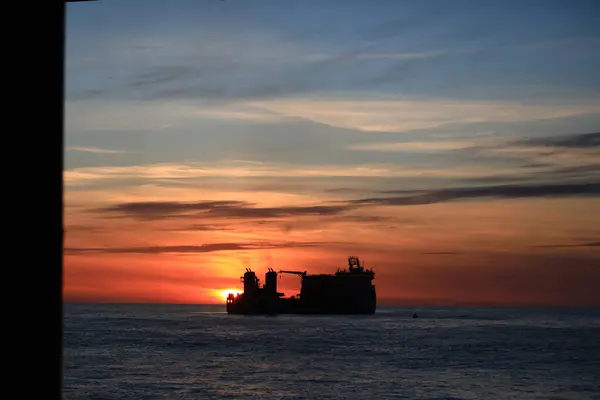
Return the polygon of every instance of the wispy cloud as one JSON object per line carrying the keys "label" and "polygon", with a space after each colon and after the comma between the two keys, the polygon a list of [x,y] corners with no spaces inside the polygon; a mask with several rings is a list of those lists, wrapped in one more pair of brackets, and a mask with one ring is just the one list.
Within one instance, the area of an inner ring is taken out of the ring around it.
{"label": "wispy cloud", "polygon": [[433,51],[411,52],[384,52],[370,51],[367,49],[349,53],[333,54],[311,54],[304,59],[309,62],[351,62],[361,60],[414,60],[439,57],[447,55],[458,54],[462,54],[476,51],[482,49],[460,49]]}
{"label": "wispy cloud", "polygon": [[501,158],[508,160],[512,159],[514,164],[525,162],[530,174],[530,178],[555,179],[563,180],[570,177],[587,178],[599,178],[598,173],[600,169],[600,134],[596,133],[586,134],[568,134],[521,139],[517,139],[485,141],[475,141],[475,145],[458,149],[455,151],[474,154],[478,153],[490,160]]}
{"label": "wispy cloud", "polygon": [[497,123],[506,123],[574,116],[600,111],[600,98],[535,103],[512,101],[473,101],[438,98],[427,96],[405,96],[391,95],[378,92],[339,92],[315,92],[310,95],[290,97],[280,96],[262,100],[238,98],[222,101],[207,99],[179,99],[148,101],[130,101],[116,100],[109,103],[101,101],[70,101],[66,103],[65,112],[66,120],[65,129],[72,133],[95,131],[158,131],[189,126],[202,120],[221,120],[262,123],[283,123],[301,119],[331,126],[370,132],[405,132],[417,129],[430,129],[450,124]]}
{"label": "wispy cloud", "polygon": [[89,147],[71,146],[67,146],[64,150],[70,151],[85,152],[89,153],[108,154],[119,154],[132,153],[131,151],[108,149],[106,149]]}
{"label": "wispy cloud", "polygon": [[434,58],[456,55],[466,55],[476,53],[481,53],[506,49],[534,49],[549,48],[572,45],[592,45],[600,43],[597,37],[587,37],[583,36],[564,39],[554,40],[537,40],[520,43],[505,43],[487,46],[471,46],[467,47],[415,52],[387,51],[373,51],[370,46],[363,50],[347,54],[314,54],[306,58],[307,61],[324,61],[343,60],[347,61],[366,60],[414,60]]}
{"label": "wispy cloud", "polygon": [[267,219],[272,218],[308,216],[320,216],[335,215],[347,211],[354,207],[346,205],[321,205],[266,207],[257,207],[253,204],[241,201],[204,201],[195,203],[171,202],[147,202],[127,203],[91,210],[96,212],[120,215],[126,215],[145,220],[154,220],[177,217],[184,215],[209,218]]}
{"label": "wispy cloud", "polygon": [[75,186],[105,182],[114,182],[131,180],[180,179],[187,179],[207,177],[231,177],[235,178],[248,177],[300,177],[304,178],[331,177],[421,177],[456,178],[472,178],[486,176],[492,171],[488,168],[477,167],[437,168],[412,168],[399,165],[387,164],[337,165],[319,165],[313,166],[276,163],[243,163],[231,161],[223,161],[218,163],[182,163],[174,164],[166,163],[145,165],[105,167],[88,167],[69,169],[64,172],[65,183],[70,186]]}
{"label": "wispy cloud", "polygon": [[[550,50],[557,48],[563,51],[571,46],[597,46],[597,38],[590,36],[559,38],[533,38],[526,40],[491,40],[473,44],[471,40],[454,43],[433,43],[416,45],[409,39],[406,46],[396,44],[392,46],[366,37],[358,39],[354,31],[335,46],[323,45],[322,36],[315,35],[312,40],[291,40],[290,33],[270,31],[266,33],[256,27],[243,33],[232,30],[216,33],[207,27],[207,31],[190,33],[190,36],[166,36],[147,39],[120,37],[95,48],[96,54],[87,57],[96,63],[96,75],[105,76],[107,70],[111,70],[120,64],[139,65],[135,72],[126,75],[111,85],[109,77],[104,78],[105,84],[88,89],[86,93],[107,96],[111,92],[155,99],[180,99],[184,98],[229,100],[238,99],[263,99],[311,94],[321,90],[347,90],[378,80],[396,88],[404,81],[411,80],[418,82],[423,78],[418,71],[426,71],[425,80],[443,70],[449,55],[453,59],[493,54],[499,51]],[[496,70],[484,75],[487,81],[499,78]],[[405,21],[394,30],[405,30],[415,22]],[[71,68],[77,67],[77,58],[68,63]],[[409,71],[402,74],[385,72],[398,70]],[[419,20],[429,19],[434,11],[429,11],[427,17],[423,16]],[[482,82],[481,73],[471,77]],[[461,81],[467,80],[464,74],[457,73]],[[386,32],[395,24],[387,25]],[[424,27],[420,24],[412,29]],[[528,68],[519,68],[517,72]]]}
{"label": "wispy cloud", "polygon": [[349,146],[347,150],[383,152],[431,152],[448,151],[462,149],[466,149],[475,145],[476,142],[456,140],[457,141],[432,141],[410,142],[394,142],[368,143]]}
{"label": "wispy cloud", "polygon": [[[576,197],[600,197],[600,182],[566,184],[507,185],[476,187],[460,187],[418,192],[410,194],[403,190],[397,191],[402,196],[364,198],[345,201],[338,201],[322,204],[270,207],[258,207],[254,204],[242,201],[205,201],[190,203],[173,201],[163,202],[135,202],[123,203],[91,210],[101,214],[127,216],[142,220],[157,220],[183,217],[229,219],[265,219],[316,216],[336,216],[359,208],[373,206],[404,206],[425,205],[462,200],[502,198],[508,199],[549,197],[553,198]],[[371,219],[374,217],[346,216],[352,219]],[[394,191],[387,191],[386,194],[394,194]]]}
{"label": "wispy cloud", "polygon": [[564,135],[514,141],[513,144],[517,145],[534,147],[539,146],[580,149],[596,148],[600,147],[600,135],[599,131],[594,133]]}
{"label": "wispy cloud", "polygon": [[588,242],[590,243],[572,244],[560,244],[542,245],[536,246],[534,247],[543,248],[567,248],[588,247],[600,247],[600,242]]}
{"label": "wispy cloud", "polygon": [[64,228],[65,233],[80,232],[103,232],[106,230],[102,228],[97,226],[91,225],[68,225]]}
{"label": "wispy cloud", "polygon": [[158,132],[167,131],[178,127],[187,126],[204,118],[231,118],[236,117],[243,120],[258,119],[264,115],[264,120],[272,118],[273,113],[259,110],[255,107],[234,104],[214,105],[207,101],[156,101],[152,102],[116,100],[109,102],[98,100],[88,100],[86,101],[66,101],[65,106],[65,131],[74,137],[83,132]]}
{"label": "wispy cloud", "polygon": [[[470,165],[489,165],[491,173],[487,176],[463,177],[469,182],[492,183],[528,181],[547,182],[551,181],[564,182],[568,179],[588,179],[600,178],[600,134],[596,133],[587,134],[565,134],[535,137],[524,139],[515,139],[514,135],[506,138],[501,135],[484,135],[467,138],[458,135],[452,140],[453,134],[438,139],[434,136],[427,140],[416,140],[412,135],[393,141],[362,143],[348,146],[347,150],[383,153],[405,153],[409,155],[417,153],[432,153],[445,155],[451,155],[454,163]],[[427,137],[427,131],[422,135]]]}
{"label": "wispy cloud", "polygon": [[467,161],[477,156],[479,162],[498,162],[521,167],[528,170],[512,171],[513,175],[507,174],[508,171],[498,168],[492,176],[486,177],[475,177],[471,180],[494,181],[531,179],[554,176],[558,178],[564,178],[568,175],[578,175],[597,172],[600,168],[600,134],[596,133],[583,134],[561,135],[539,137],[524,139],[505,139],[495,136],[478,138],[474,137],[469,140],[458,138],[454,140],[403,141],[366,143],[348,146],[348,150],[378,152],[429,153],[451,153],[455,159]]}
{"label": "wispy cloud", "polygon": [[114,247],[106,248],[66,248],[65,253],[70,255],[96,253],[113,254],[131,253],[138,254],[152,254],[175,253],[205,253],[223,251],[254,250],[261,249],[276,249],[300,247],[313,247],[326,245],[328,243],[312,242],[263,243],[220,243],[200,245],[160,246],[134,247],[126,247],[118,248]]}
{"label": "wispy cloud", "polygon": [[190,231],[194,232],[213,231],[231,231],[235,229],[227,225],[213,224],[193,224],[191,225],[180,226],[161,229],[167,231]]}
{"label": "wispy cloud", "polygon": [[350,204],[400,206],[421,205],[432,204],[451,201],[469,199],[500,198],[570,197],[573,196],[588,196],[595,197],[600,196],[600,182],[591,182],[587,183],[557,184],[502,185],[498,186],[476,187],[453,188],[431,191],[421,194],[397,197],[377,198],[370,198],[354,200],[349,202]]}
{"label": "wispy cloud", "polygon": [[401,97],[370,93],[361,93],[360,97],[347,93],[342,96],[331,93],[316,93],[310,98],[282,98],[269,101],[257,101],[249,103],[282,115],[301,118],[334,126],[357,129],[365,131],[394,132],[402,132],[417,129],[433,128],[448,124],[462,124],[484,122],[515,122],[573,116],[600,110],[600,99],[582,101],[575,104],[571,102],[560,103],[534,104],[512,101],[472,101]]}
{"label": "wispy cloud", "polygon": [[461,252],[447,251],[442,251],[438,252],[426,252],[422,254],[429,255],[457,255],[462,254]]}

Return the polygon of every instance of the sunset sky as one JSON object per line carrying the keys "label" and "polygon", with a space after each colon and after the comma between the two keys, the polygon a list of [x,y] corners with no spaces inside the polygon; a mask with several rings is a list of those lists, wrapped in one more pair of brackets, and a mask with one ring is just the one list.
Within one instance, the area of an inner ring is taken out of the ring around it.
{"label": "sunset sky", "polygon": [[[241,288],[240,277],[248,266],[263,278],[267,268],[332,273],[354,254],[375,270],[379,304],[600,305],[600,1],[522,1],[144,0],[104,0],[67,4],[65,136],[65,206],[64,297],[66,301],[209,303],[222,302],[221,290]],[[299,292],[300,279],[286,274],[279,282],[287,296]]]}

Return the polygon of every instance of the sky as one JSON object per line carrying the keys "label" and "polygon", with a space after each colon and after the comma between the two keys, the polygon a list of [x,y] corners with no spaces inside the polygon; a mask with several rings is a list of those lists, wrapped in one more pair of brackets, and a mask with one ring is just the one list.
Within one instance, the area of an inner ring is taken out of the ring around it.
{"label": "sky", "polygon": [[[332,273],[354,254],[375,271],[379,304],[422,305],[600,306],[600,44],[599,1],[457,1],[175,0],[104,0],[67,4],[64,197],[65,205],[64,300],[81,302],[224,303],[223,291],[241,290],[240,275],[249,267],[262,277],[268,268]],[[299,293],[299,277],[284,275],[278,283],[287,296]]]}

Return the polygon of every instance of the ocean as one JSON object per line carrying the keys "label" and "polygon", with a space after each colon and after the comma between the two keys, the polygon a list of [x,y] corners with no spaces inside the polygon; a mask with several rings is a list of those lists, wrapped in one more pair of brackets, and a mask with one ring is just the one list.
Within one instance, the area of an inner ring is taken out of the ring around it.
{"label": "ocean", "polygon": [[[65,304],[64,309],[64,353],[63,396],[65,400],[88,399],[461,399],[600,399],[600,309],[470,308],[420,308],[382,307],[372,316],[235,316],[224,313],[224,306]],[[420,318],[411,318],[415,310]]]}

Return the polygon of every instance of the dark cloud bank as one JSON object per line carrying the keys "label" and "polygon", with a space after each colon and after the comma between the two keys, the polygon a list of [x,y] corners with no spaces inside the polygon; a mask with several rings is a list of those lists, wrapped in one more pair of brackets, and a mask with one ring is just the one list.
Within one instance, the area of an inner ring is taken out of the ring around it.
{"label": "dark cloud bank", "polygon": [[124,203],[105,208],[94,210],[103,213],[114,213],[144,220],[155,220],[184,215],[191,213],[197,213],[192,215],[215,218],[262,219],[301,216],[326,216],[339,214],[353,207],[352,206],[342,205],[285,206],[281,207],[254,207],[253,203],[241,201],[202,201],[195,203],[169,202],[142,202]]}
{"label": "dark cloud bank", "polygon": [[529,198],[593,197],[600,196],[600,182],[586,182],[582,183],[560,184],[503,185],[479,187],[460,187],[426,191],[416,194],[408,194],[404,191],[387,191],[386,194],[402,193],[402,196],[379,197],[365,198],[320,205],[272,207],[255,207],[253,203],[242,201],[203,201],[194,203],[172,202],[134,202],[117,204],[109,207],[92,210],[92,211],[108,215],[126,216],[141,220],[157,220],[169,218],[193,216],[207,218],[264,219],[290,217],[317,216],[334,216],[360,208],[371,206],[404,206],[433,204],[460,200],[502,198],[506,199]]}
{"label": "dark cloud bank", "polygon": [[542,248],[564,248],[585,247],[600,247],[600,242],[588,242],[590,243],[576,244],[559,244],[545,245],[537,246],[535,247]]}
{"label": "dark cloud bank", "polygon": [[517,145],[528,146],[539,146],[556,147],[580,149],[589,148],[595,148],[600,147],[600,133],[588,133],[584,134],[565,135],[549,138],[548,137],[544,138],[530,139],[512,142]]}

